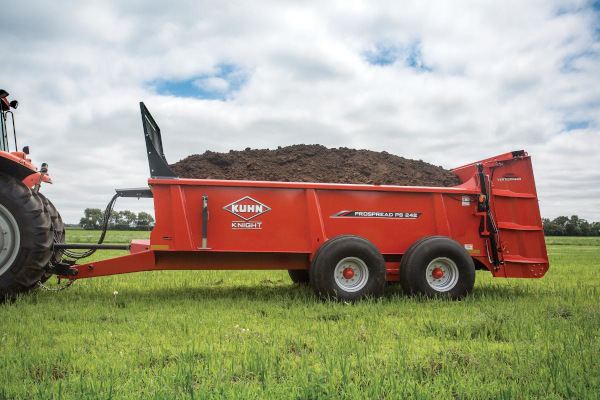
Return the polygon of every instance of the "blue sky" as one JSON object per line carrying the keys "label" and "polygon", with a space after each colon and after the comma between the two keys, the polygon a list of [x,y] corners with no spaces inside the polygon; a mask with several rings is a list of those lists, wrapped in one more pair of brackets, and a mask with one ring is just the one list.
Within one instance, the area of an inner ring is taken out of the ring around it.
{"label": "blue sky", "polygon": [[160,95],[213,100],[226,100],[235,94],[243,85],[246,79],[245,73],[237,66],[230,64],[220,64],[215,66],[213,73],[198,75],[179,80],[159,78],[152,81],[147,84],[150,89],[154,90]]}
{"label": "blue sky", "polygon": [[[11,54],[3,60],[4,88],[21,102],[16,117],[20,144],[30,146],[35,163],[48,162],[55,184],[45,189],[69,222],[77,222],[85,207],[104,207],[117,187],[143,186],[148,176],[138,105],[143,100],[161,127],[167,160],[174,162],[190,154],[244,148],[271,148],[299,143],[317,143],[332,147],[346,146],[388,152],[450,168],[504,152],[525,148],[532,156],[542,215],[551,218],[565,213],[600,222],[600,90],[600,1],[510,0],[501,2],[441,1],[402,3],[395,1],[318,2],[235,1],[211,5],[197,2],[81,2],[69,0],[60,7],[42,0],[6,3],[0,16],[3,54]],[[120,199],[116,209],[152,211],[152,203]]]}
{"label": "blue sky", "polygon": [[391,65],[398,63],[411,68],[417,71],[431,71],[431,68],[427,66],[423,59],[420,41],[418,40],[414,40],[404,45],[400,44],[387,44],[379,43],[375,45],[373,50],[366,51],[364,54],[366,61],[370,64],[384,66]]}

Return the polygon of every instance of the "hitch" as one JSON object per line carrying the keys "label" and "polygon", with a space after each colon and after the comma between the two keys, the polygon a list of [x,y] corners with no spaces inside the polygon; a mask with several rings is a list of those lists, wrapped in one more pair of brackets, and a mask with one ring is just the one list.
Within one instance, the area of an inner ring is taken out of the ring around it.
{"label": "hitch", "polygon": [[47,271],[51,273],[60,276],[77,276],[79,272],[77,269],[71,268],[75,263],[75,261],[69,260],[62,260],[62,262],[52,265]]}

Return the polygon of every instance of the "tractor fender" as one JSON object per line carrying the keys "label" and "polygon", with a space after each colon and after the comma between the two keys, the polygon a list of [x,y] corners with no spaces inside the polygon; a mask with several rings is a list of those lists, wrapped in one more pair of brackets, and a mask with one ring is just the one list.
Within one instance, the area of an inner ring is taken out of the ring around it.
{"label": "tractor fender", "polygon": [[[34,186],[39,180],[41,174],[26,156],[24,153],[20,152],[6,153],[8,152],[0,152],[0,172],[12,177],[22,182],[30,188]],[[46,174],[43,179],[43,182],[52,183],[51,178]]]}
{"label": "tractor fender", "polygon": [[[25,185],[31,188],[33,188],[37,182],[38,182],[41,175],[39,171],[28,176],[24,179],[22,181]],[[42,182],[53,184],[52,180],[48,174],[45,174],[43,178],[42,177]]]}

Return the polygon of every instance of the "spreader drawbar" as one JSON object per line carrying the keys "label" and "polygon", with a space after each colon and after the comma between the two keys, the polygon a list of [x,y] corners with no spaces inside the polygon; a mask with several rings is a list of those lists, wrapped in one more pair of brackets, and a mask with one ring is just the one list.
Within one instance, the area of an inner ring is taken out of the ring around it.
{"label": "spreader drawbar", "polygon": [[52,246],[57,250],[66,249],[71,249],[76,250],[74,249],[97,250],[125,250],[129,251],[131,249],[131,245],[104,244],[84,244],[62,243],[56,243]]}

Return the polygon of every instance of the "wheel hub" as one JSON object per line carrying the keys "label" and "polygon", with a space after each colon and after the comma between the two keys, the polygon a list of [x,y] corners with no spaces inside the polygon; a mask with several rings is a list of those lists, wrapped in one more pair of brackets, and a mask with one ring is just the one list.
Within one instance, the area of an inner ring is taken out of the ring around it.
{"label": "wheel hub", "polygon": [[0,275],[2,275],[13,263],[19,251],[20,243],[20,231],[17,223],[10,211],[0,204]]}
{"label": "wheel hub", "polygon": [[365,262],[361,259],[357,257],[346,257],[338,262],[334,270],[334,278],[338,287],[344,291],[349,292],[358,292],[366,286],[369,278],[369,271]]}
{"label": "wheel hub", "polygon": [[342,274],[345,279],[351,279],[353,278],[355,274],[353,269],[349,267],[348,267],[344,269]]}
{"label": "wheel hub", "polygon": [[426,268],[425,275],[427,282],[431,288],[438,292],[447,292],[454,288],[458,282],[459,278],[459,272],[458,267],[452,259],[445,257],[438,257],[431,261]]}

